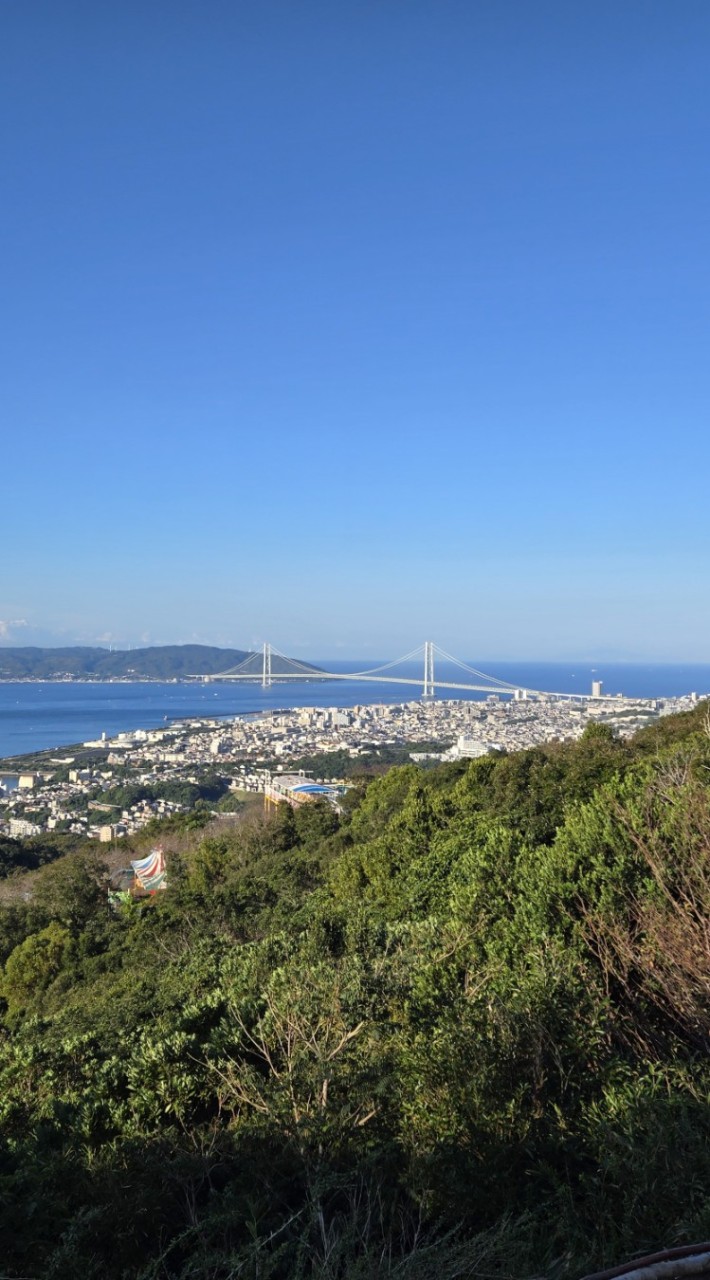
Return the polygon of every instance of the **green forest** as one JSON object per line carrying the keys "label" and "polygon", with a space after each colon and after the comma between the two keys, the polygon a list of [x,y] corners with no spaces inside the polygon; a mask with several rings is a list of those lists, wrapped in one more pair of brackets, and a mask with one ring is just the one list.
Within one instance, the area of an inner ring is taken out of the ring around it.
{"label": "green forest", "polygon": [[174,833],[166,841],[169,888],[154,898],[110,909],[100,850],[80,846],[29,873],[30,890],[0,901],[0,1276],[55,1280],[359,1280],[575,1277],[645,1250],[710,1237],[710,720],[702,705],[692,713],[662,720],[626,743],[593,723],[578,742],[422,769],[404,765],[352,788],[340,815],[321,803]]}
{"label": "green forest", "polygon": [[221,648],[195,644],[160,646],[128,650],[112,650],[101,647],[73,646],[63,648],[3,647],[0,657],[0,678],[5,680],[28,679],[51,679],[60,676],[78,679],[140,679],[163,680],[195,675],[211,675],[224,671],[245,660],[249,655],[248,651]]}

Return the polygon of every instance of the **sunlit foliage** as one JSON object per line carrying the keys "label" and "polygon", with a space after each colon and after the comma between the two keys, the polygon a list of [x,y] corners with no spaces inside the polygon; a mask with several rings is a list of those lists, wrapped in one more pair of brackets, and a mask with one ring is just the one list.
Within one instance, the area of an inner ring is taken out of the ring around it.
{"label": "sunlit foliage", "polygon": [[406,765],[357,788],[340,818],[322,803],[183,832],[169,860],[169,891],[146,902],[110,911],[100,859],[77,850],[33,873],[30,891],[0,907],[2,1022],[0,1045],[0,1216],[4,1276],[109,1278],[378,1280],[533,1275],[575,1276],[629,1253],[710,1233],[710,744],[703,708],[622,744],[595,727],[580,742],[423,771]]}

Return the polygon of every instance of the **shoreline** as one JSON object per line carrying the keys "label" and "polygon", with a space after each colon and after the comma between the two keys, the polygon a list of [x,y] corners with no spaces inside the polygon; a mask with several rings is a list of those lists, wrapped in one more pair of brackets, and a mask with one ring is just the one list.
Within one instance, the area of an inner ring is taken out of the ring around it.
{"label": "shoreline", "polygon": [[[51,757],[59,752],[74,752],[75,756],[83,753],[86,757],[96,758],[106,755],[111,751],[111,740],[107,739],[105,745],[99,745],[97,740],[90,744],[85,741],[62,743],[12,756],[0,757],[0,780],[4,777],[14,777],[23,772],[42,766],[28,764],[27,770],[22,767],[21,762],[40,760],[44,757],[50,757],[47,763],[51,763]],[[271,715],[272,711],[254,709],[240,712],[226,712],[207,717],[188,715],[171,717],[163,726],[167,732],[182,725],[199,724],[207,731],[212,727],[217,728],[225,721],[248,720],[256,721]],[[149,732],[153,730],[143,730],[141,725],[134,728],[120,731],[114,738],[125,734],[129,737],[141,732]],[[274,714],[282,714],[285,709],[274,709]]]}
{"label": "shoreline", "polygon": [[[325,705],[344,712],[357,705],[401,705],[419,702],[418,694],[400,687],[379,686],[380,698],[371,698],[376,686],[359,689],[333,681],[332,689],[326,689],[327,681],[317,677],[306,677],[299,690],[287,684],[262,691],[258,678],[235,687],[230,681],[209,681],[216,697],[207,696],[203,678],[157,680],[151,677],[129,678],[0,679],[0,689],[4,690],[0,713],[4,749],[0,757],[0,772],[11,774],[37,767],[47,767],[51,756],[73,753],[96,759],[103,731],[108,742],[120,736],[163,728],[175,730],[196,721],[216,727]],[[686,684],[701,687],[710,682],[710,663],[686,673],[676,667],[673,679],[656,666],[656,679],[637,668],[633,683],[644,690],[644,694],[606,695],[603,703],[610,709],[625,703],[666,703],[685,710],[682,704],[709,697],[682,692],[648,694],[647,689],[668,687],[682,690]],[[565,697],[585,699],[579,687],[588,673],[568,671],[559,673],[570,691]],[[469,698],[447,697],[443,687],[435,701],[479,705],[484,702],[483,694]],[[622,673],[607,671],[612,688],[623,680]],[[499,690],[499,699],[508,703],[507,690]]]}

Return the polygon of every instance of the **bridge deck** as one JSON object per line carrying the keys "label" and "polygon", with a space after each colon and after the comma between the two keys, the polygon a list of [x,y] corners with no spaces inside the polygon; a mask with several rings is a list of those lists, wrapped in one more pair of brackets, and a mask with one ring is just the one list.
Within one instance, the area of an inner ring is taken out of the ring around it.
{"label": "bridge deck", "polygon": [[[272,683],[283,680],[306,681],[339,680],[420,686],[424,683],[421,677],[397,677],[366,675],[357,673],[319,673],[310,674],[272,673],[270,677]],[[479,685],[442,681],[436,680],[436,687],[463,690],[472,690],[484,692],[514,694],[514,688],[507,689],[496,686]],[[200,677],[211,681],[220,680],[246,680],[262,682],[262,674],[241,674],[229,674]]]}
{"label": "bridge deck", "polygon": [[[421,677],[412,677],[372,675],[356,673],[344,673],[314,672],[313,674],[299,673],[270,673],[270,684],[287,680],[305,682],[337,680],[403,685],[422,687],[423,681]],[[436,679],[434,684],[437,690],[445,689],[493,694],[500,696],[513,697],[516,691],[516,686],[509,687],[448,681]],[[519,691],[527,693],[528,700],[538,697],[552,697],[561,699],[602,702],[613,700],[612,695],[603,694],[595,697],[587,694],[525,689],[521,686]],[[207,676],[198,676],[190,677],[208,682],[234,680],[250,681],[254,683],[263,683],[262,672],[252,674],[244,673],[232,674],[226,673]]]}

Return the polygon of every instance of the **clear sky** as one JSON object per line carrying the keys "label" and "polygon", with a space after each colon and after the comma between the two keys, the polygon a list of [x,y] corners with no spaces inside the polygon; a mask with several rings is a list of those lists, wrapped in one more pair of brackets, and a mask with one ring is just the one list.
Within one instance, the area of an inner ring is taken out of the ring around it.
{"label": "clear sky", "polygon": [[573,4],[566,0],[114,0],[5,0],[0,9],[2,338],[0,643],[272,643],[301,656],[394,656],[429,637],[467,658],[632,658],[710,660],[710,332],[710,6],[706,0],[606,0]]}

